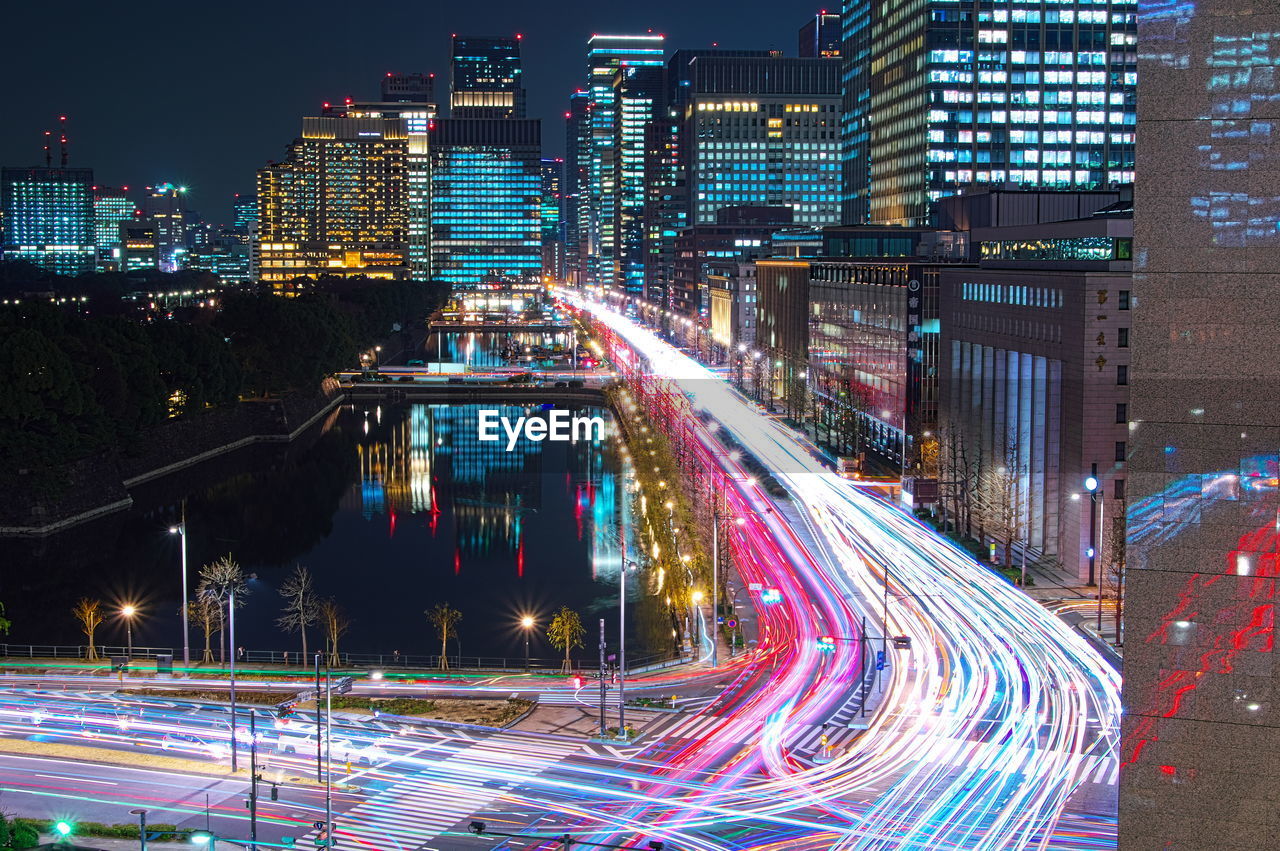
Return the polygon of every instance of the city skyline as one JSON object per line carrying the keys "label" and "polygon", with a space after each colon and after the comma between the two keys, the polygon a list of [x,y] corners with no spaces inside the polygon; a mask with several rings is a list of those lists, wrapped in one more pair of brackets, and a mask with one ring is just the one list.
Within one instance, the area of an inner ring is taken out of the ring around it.
{"label": "city skyline", "polygon": [[[246,21],[234,17],[191,20],[201,33],[198,40],[185,35],[170,11],[124,17],[84,4],[74,31],[47,30],[31,9],[10,11],[11,25],[31,36],[15,42],[0,60],[6,78],[35,82],[13,92],[7,130],[0,142],[0,162],[16,166],[43,164],[43,131],[54,127],[60,114],[69,116],[70,166],[91,167],[99,184],[139,186],[168,182],[190,187],[190,206],[215,223],[231,223],[233,194],[252,192],[256,170],[283,157],[300,115],[317,114],[324,102],[375,100],[379,79],[387,73],[435,73],[437,101],[448,103],[451,35],[521,36],[529,116],[560,126],[571,93],[583,85],[582,59],[589,37],[596,33],[663,33],[671,48],[722,46],[779,50],[794,57],[799,29],[819,10],[815,4],[713,3],[689,7],[668,0],[632,10],[607,9],[581,2],[559,4],[555,16],[506,0],[478,7],[403,13],[404,19],[378,29],[378,41],[358,50],[336,49],[317,62],[316,44],[332,44],[333,22],[343,14],[336,4],[309,7],[310,14]],[[136,56],[170,56],[179,70],[157,77],[151,64]],[[564,133],[545,131],[544,156],[563,157]],[[238,116],[234,122],[215,117],[228,111]],[[48,56],[66,57],[51,69]],[[127,96],[145,86],[146,98]]]}

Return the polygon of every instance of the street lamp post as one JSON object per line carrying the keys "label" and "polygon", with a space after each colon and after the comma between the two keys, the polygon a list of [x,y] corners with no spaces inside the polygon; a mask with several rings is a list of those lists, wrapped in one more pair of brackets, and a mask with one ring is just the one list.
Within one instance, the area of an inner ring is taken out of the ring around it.
{"label": "street lamp post", "polygon": [[713,668],[718,667],[719,611],[719,585],[718,581],[719,565],[719,534],[720,516],[718,503],[713,507],[713,550],[712,577],[713,581],[712,602],[713,606],[712,619],[712,652],[711,659]]}
{"label": "street lamp post", "polygon": [[183,658],[184,668],[189,669],[190,664],[188,593],[187,543],[186,536],[185,509],[185,502],[184,505],[183,520],[175,526],[171,526],[169,530],[171,534],[179,534],[181,543],[182,583],[182,601],[181,610],[183,641]]}
{"label": "street lamp post", "polygon": [[526,675],[530,670],[530,631],[534,625],[534,619],[528,615],[522,618],[521,624],[524,630],[525,668]]}
{"label": "street lamp post", "polygon": [[140,840],[140,851],[146,851],[147,845],[146,816],[148,811],[145,809],[132,809],[130,814],[139,816],[140,832],[139,836]]}
{"label": "street lamp post", "polygon": [[127,639],[127,658],[131,661],[133,648],[132,641],[132,619],[137,609],[132,605],[124,605],[121,610],[121,614],[124,618],[126,623]]}
{"label": "street lamp post", "polygon": [[1095,569],[1096,559],[1096,511],[1099,482],[1097,475],[1097,464],[1093,463],[1091,469],[1091,473],[1085,480],[1084,485],[1090,496],[1090,524],[1088,556],[1088,586],[1094,586],[1096,579]]}

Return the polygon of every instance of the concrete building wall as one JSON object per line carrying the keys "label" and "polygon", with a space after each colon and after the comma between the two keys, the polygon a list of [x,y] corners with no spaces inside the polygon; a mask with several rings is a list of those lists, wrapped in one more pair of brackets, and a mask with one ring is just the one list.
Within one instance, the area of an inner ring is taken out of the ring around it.
{"label": "concrete building wall", "polygon": [[1135,261],[1131,447],[1120,805],[1121,849],[1280,849],[1280,697],[1274,640],[1276,576],[1280,566],[1280,510],[1275,479],[1280,448],[1280,337],[1275,332],[1275,299],[1280,290],[1280,150],[1273,142],[1280,117],[1275,69],[1280,63],[1280,18],[1274,5],[1253,0],[1199,0],[1195,3],[1140,6],[1139,45],[1143,95],[1139,100],[1138,161],[1142,172],[1135,199]]}

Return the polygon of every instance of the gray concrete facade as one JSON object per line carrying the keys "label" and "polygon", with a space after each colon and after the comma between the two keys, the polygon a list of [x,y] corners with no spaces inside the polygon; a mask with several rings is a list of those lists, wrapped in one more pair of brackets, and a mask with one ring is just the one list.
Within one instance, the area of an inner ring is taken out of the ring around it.
{"label": "gray concrete facade", "polygon": [[1280,337],[1276,333],[1275,295],[1280,291],[1280,98],[1280,10],[1272,0],[1199,0],[1193,3],[1144,2],[1140,8],[1139,39],[1140,80],[1133,334],[1124,691],[1121,756],[1120,836],[1122,849],[1280,849],[1280,709],[1274,639],[1280,517],[1276,481],[1280,436]]}

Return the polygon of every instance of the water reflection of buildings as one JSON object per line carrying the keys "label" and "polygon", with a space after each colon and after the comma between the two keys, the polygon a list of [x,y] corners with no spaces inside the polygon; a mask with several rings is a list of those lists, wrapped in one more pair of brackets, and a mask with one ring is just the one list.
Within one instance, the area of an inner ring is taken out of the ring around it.
{"label": "water reflection of buildings", "polygon": [[[366,415],[370,422],[366,440],[359,447],[360,485],[349,492],[344,508],[358,510],[367,521],[385,517],[390,535],[406,515],[426,514],[433,535],[451,519],[455,545],[455,568],[461,570],[463,557],[508,553],[514,556],[518,573],[523,573],[524,541],[530,520],[543,507],[544,489],[562,481],[572,502],[578,540],[589,540],[594,569],[611,563],[616,573],[618,494],[607,443],[563,444],[569,457],[550,472],[543,467],[544,445],[521,438],[509,452],[506,440],[490,441],[478,440],[478,406],[416,405],[404,411],[375,409]],[[533,408],[505,407],[499,413],[512,418],[537,414]]]}

